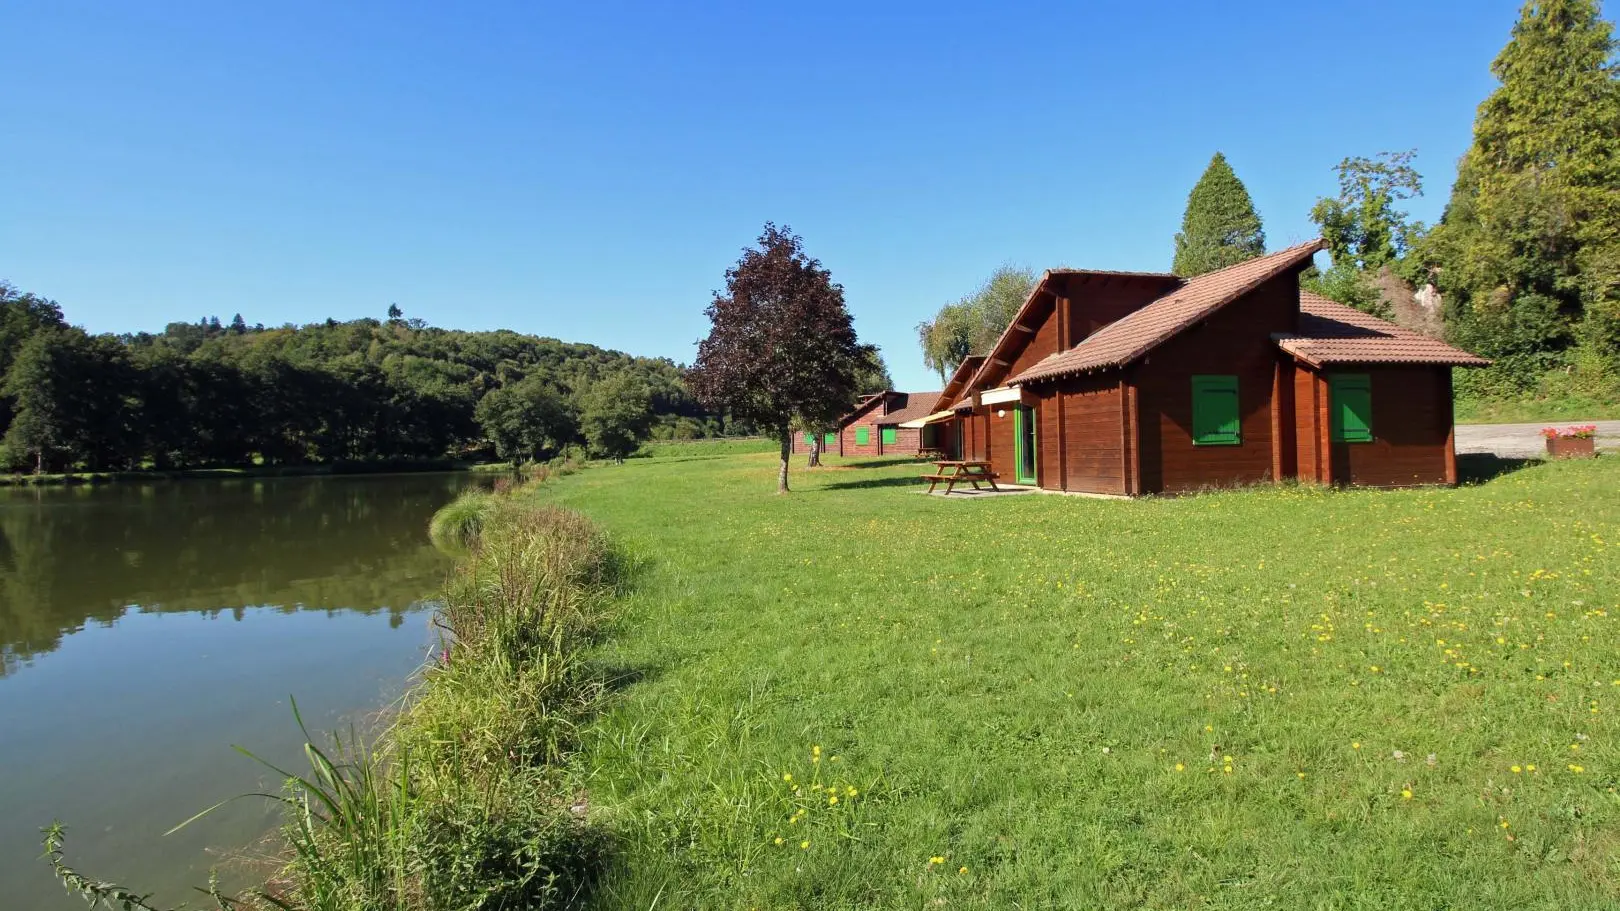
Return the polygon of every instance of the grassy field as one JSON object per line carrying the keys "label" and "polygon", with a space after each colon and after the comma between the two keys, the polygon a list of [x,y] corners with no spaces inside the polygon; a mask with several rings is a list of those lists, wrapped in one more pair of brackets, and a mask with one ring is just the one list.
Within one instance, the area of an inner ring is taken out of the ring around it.
{"label": "grassy field", "polygon": [[615,832],[620,849],[597,894],[603,908],[1598,908],[1620,904],[1620,759],[1616,710],[1620,697],[1620,459],[1533,465],[1476,487],[1385,492],[1273,489],[1129,502],[1038,495],[976,502],[920,497],[914,463],[852,463],[795,475],[795,494],[773,495],[771,456],[643,460],[588,471],[538,493],[594,517],[643,562],[640,578],[601,661],[619,669],[625,685],[585,737],[578,770],[591,794],[593,819]]}

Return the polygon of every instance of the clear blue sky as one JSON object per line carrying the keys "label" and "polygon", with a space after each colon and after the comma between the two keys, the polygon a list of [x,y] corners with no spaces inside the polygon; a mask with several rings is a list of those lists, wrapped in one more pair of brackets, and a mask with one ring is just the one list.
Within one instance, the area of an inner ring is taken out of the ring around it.
{"label": "clear blue sky", "polygon": [[383,315],[390,301],[437,326],[513,329],[689,362],[711,292],[766,219],[790,225],[844,286],[862,338],[880,345],[901,388],[938,387],[920,363],[913,326],[1005,264],[1165,270],[1187,192],[1215,150],[1223,150],[1256,199],[1272,248],[1314,236],[1306,211],[1335,185],[1330,167],[1344,156],[1416,147],[1429,194],[1410,207],[1425,221],[1439,217],[1478,104],[1494,85],[1487,66],[1508,37],[1520,0],[1362,0],[1356,3],[1244,2],[1001,4],[954,2],[901,4],[178,2],[79,3],[68,0],[10,0],[0,11],[7,69],[0,90],[0,279],[61,301],[70,320],[92,331],[132,331],[210,315],[272,324]]}

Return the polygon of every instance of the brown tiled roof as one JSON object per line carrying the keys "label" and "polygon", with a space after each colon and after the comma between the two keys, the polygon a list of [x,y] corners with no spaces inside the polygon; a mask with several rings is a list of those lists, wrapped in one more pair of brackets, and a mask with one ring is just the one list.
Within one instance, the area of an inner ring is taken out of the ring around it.
{"label": "brown tiled roof", "polygon": [[1308,291],[1300,293],[1301,311],[1298,334],[1277,336],[1279,346],[1290,354],[1314,366],[1336,363],[1399,363],[1465,366],[1488,366],[1489,361],[1422,334],[1404,328]]}
{"label": "brown tiled roof", "polygon": [[929,392],[894,393],[895,398],[904,400],[893,402],[900,406],[891,410],[888,414],[879,417],[873,422],[879,425],[897,424],[927,416],[935,411],[934,406],[942,394],[938,391]]}
{"label": "brown tiled roof", "polygon": [[1006,382],[1016,384],[1126,365],[1274,276],[1303,263],[1323,246],[1322,241],[1315,240],[1213,272],[1189,279],[1185,283],[1142,308],[1106,326],[1067,351],[1054,353]]}

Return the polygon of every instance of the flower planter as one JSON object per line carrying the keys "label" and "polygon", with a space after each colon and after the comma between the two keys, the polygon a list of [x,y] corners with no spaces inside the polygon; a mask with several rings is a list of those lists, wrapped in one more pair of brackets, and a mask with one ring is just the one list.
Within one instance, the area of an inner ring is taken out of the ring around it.
{"label": "flower planter", "polygon": [[1595,456],[1595,439],[1591,437],[1560,436],[1548,438],[1546,444],[1549,458],[1558,459],[1583,458],[1591,458]]}

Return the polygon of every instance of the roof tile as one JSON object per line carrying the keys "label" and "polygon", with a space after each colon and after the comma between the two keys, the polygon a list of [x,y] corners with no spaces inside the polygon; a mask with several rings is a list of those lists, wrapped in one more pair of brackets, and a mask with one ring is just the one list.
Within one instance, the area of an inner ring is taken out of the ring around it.
{"label": "roof tile", "polygon": [[1301,291],[1301,312],[1298,335],[1278,336],[1279,347],[1296,357],[1316,366],[1334,363],[1397,363],[1465,366],[1488,366],[1490,361],[1449,345],[1439,340],[1404,328],[1308,291]]}
{"label": "roof tile", "polygon": [[1071,349],[1051,355],[1006,382],[1017,384],[1127,364],[1270,278],[1305,261],[1322,247],[1322,240],[1315,240],[1187,280],[1182,286],[1099,330]]}

